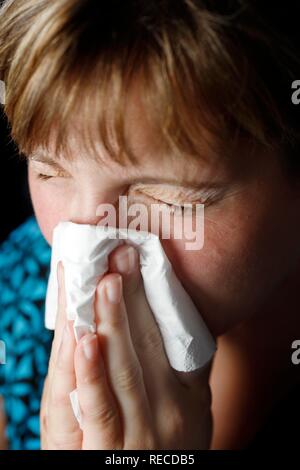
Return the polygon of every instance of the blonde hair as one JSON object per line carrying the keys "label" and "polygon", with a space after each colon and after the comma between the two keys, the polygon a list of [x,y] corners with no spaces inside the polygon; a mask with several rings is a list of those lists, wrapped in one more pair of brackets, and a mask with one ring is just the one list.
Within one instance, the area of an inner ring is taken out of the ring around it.
{"label": "blonde hair", "polygon": [[[95,129],[108,152],[121,162],[124,157],[134,161],[136,157],[129,146],[124,130],[126,98],[136,76],[141,78],[141,95],[149,120],[158,133],[161,144],[177,153],[200,156],[202,139],[211,134],[215,151],[229,155],[238,139],[243,138],[252,143],[272,148],[286,139],[290,141],[295,139],[296,132],[291,135],[291,124],[288,120],[279,89],[275,89],[273,74],[281,70],[285,60],[289,60],[289,65],[297,63],[281,39],[275,42],[270,30],[259,23],[254,11],[242,2],[222,2],[190,0],[107,0],[8,0],[0,11],[0,78],[6,83],[6,98],[5,111],[11,125],[12,134],[22,153],[31,154],[37,146],[48,147],[51,128],[56,127],[56,149],[58,154],[68,150],[68,139],[75,116],[80,118],[80,135],[89,151],[94,149]],[[225,10],[226,3],[237,3],[235,10]],[[217,8],[219,3],[224,3],[222,11]],[[269,49],[272,40],[273,53]],[[118,144],[116,149],[112,136]],[[284,79],[289,80],[292,72]]]}

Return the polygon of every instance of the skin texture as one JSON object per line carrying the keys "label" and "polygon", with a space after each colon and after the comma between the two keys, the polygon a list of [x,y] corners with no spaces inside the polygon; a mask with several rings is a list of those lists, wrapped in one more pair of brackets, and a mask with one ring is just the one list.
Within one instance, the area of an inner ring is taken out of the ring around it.
{"label": "skin texture", "polygon": [[[148,178],[155,179],[155,184],[151,183],[151,197],[176,203],[178,188],[183,179],[190,184],[216,184],[219,188],[205,208],[205,246],[197,252],[184,250],[184,240],[163,240],[163,245],[176,273],[215,337],[219,337],[219,348],[215,358],[211,381],[213,399],[214,431],[212,448],[231,448],[243,446],[255,431],[270,397],[261,393],[261,389],[272,389],[272,377],[280,376],[279,372],[289,366],[287,350],[295,325],[299,326],[294,315],[294,294],[298,288],[297,278],[300,252],[299,235],[300,192],[296,184],[292,184],[284,173],[277,156],[257,152],[253,154],[241,145],[239,151],[228,160],[213,156],[209,147],[202,158],[195,162],[187,156],[173,161],[170,155],[162,154],[154,145],[157,141],[136,96],[128,110],[127,132],[133,147],[140,158],[138,167],[123,167],[112,161],[99,144],[102,161],[94,161],[80,150],[80,142],[71,136],[70,142],[73,160],[69,161],[62,156],[59,161],[60,169],[38,161],[30,161],[28,171],[31,195],[37,220],[46,239],[51,244],[53,229],[60,220],[69,220],[79,223],[97,224],[96,208],[101,203],[115,203],[120,195],[129,190],[135,202],[151,203],[152,199],[134,193],[134,183],[146,183]],[[281,321],[283,312],[290,317],[289,330],[283,328]],[[174,191],[165,187],[161,176],[174,181]],[[46,181],[38,178],[39,173],[54,176]],[[260,357],[261,366],[254,367],[255,358]],[[50,152],[49,157],[58,162],[57,156]],[[248,422],[247,432],[242,431],[244,422]]]}

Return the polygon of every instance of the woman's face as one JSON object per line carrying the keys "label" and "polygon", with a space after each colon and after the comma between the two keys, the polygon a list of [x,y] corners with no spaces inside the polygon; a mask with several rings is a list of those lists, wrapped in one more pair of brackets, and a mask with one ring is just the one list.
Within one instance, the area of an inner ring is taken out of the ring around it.
{"label": "woman's face", "polygon": [[[195,203],[204,203],[204,246],[197,250],[186,250],[186,239],[163,239],[162,243],[176,273],[214,335],[223,333],[255,312],[297,264],[300,253],[299,196],[287,179],[282,170],[277,157],[270,155],[250,155],[245,148],[229,160],[211,156],[209,147],[204,160],[200,157],[197,162],[187,157],[174,161],[167,155],[162,155],[156,145],[157,141],[145,121],[145,114],[136,105],[127,116],[128,129],[133,149],[139,157],[139,166],[122,166],[115,162],[102,150],[102,161],[95,161],[74,148],[72,162],[62,157],[59,161],[54,155],[36,154],[34,160],[29,160],[29,183],[35,213],[42,232],[51,245],[53,229],[61,220],[70,220],[77,223],[97,224],[99,220],[95,210],[102,203],[116,203],[118,197],[127,191],[133,202],[143,203],[149,206],[159,200],[172,204]],[[40,179],[39,174],[51,176],[47,179]],[[139,192],[135,189],[139,183]]]}

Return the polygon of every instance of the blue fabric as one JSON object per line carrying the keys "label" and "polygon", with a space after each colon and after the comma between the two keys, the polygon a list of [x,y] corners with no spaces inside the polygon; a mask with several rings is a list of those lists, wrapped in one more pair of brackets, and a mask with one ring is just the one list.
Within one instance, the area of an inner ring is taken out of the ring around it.
{"label": "blue fabric", "polygon": [[6,431],[10,449],[40,449],[39,409],[44,380],[47,373],[48,364],[53,336],[53,332],[46,329],[44,325],[44,305],[50,266],[51,249],[41,233],[35,218],[33,216],[11,233],[9,237],[0,247],[0,340],[4,341],[6,352],[6,364],[0,364],[0,395],[4,396],[5,412],[7,419],[7,427]]}

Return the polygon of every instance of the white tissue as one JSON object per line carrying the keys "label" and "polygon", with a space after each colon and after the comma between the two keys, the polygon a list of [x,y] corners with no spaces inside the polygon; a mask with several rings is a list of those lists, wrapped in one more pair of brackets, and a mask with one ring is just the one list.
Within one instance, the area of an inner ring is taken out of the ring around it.
{"label": "white tissue", "polygon": [[[216,349],[216,345],[199,312],[176,276],[160,242],[159,237],[151,233],[126,229],[116,229],[112,227],[93,226],[68,222],[61,222],[54,228],[52,247],[51,268],[47,290],[46,303],[45,324],[47,328],[54,329],[57,309],[58,288],[57,283],[57,264],[61,260],[64,267],[67,317],[74,322],[74,331],[77,342],[86,332],[95,332],[94,309],[94,298],[96,287],[108,268],[108,254],[119,245],[126,243],[133,245],[139,253],[141,273],[143,280],[146,297],[161,334],[166,354],[170,364],[175,370],[189,372],[203,367],[212,357]],[[75,391],[70,396],[74,412],[80,422],[80,412]]]}

